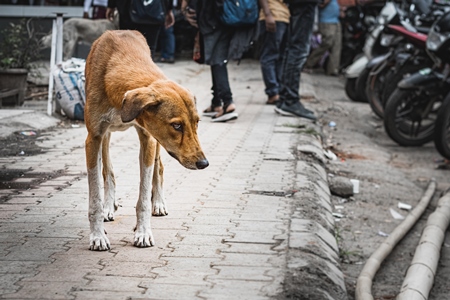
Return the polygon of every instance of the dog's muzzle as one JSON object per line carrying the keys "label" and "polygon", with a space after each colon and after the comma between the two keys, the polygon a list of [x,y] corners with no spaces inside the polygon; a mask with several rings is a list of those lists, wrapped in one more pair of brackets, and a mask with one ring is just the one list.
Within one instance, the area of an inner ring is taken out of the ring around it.
{"label": "dog's muzzle", "polygon": [[202,160],[200,160],[196,162],[196,167],[199,169],[204,169],[209,166],[209,164],[208,160],[204,159]]}

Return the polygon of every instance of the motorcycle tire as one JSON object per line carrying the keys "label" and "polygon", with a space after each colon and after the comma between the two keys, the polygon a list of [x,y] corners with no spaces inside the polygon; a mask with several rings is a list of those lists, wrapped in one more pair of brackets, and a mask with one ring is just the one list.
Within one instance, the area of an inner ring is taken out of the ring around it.
{"label": "motorcycle tire", "polygon": [[450,94],[448,94],[443,103],[438,113],[437,120],[436,118],[435,128],[434,143],[437,150],[444,158],[450,160]]}
{"label": "motorcycle tire", "polygon": [[358,102],[356,95],[356,78],[347,78],[346,81],[345,86],[345,90],[346,94],[350,100],[357,102]]}
{"label": "motorcycle tire", "polygon": [[371,69],[369,69],[365,68],[358,77],[356,81],[356,97],[358,100],[358,102],[363,102],[367,103],[368,102],[368,98],[366,94],[366,87],[368,78],[371,71]]}
{"label": "motorcycle tire", "polygon": [[421,146],[433,140],[437,115],[442,100],[436,99],[431,99],[421,91],[413,89],[401,89],[397,88],[389,98],[384,109],[384,127],[386,132],[390,138],[401,146]]}
{"label": "motorcycle tire", "polygon": [[430,62],[427,61],[416,64],[410,63],[406,64],[396,71],[392,70],[386,75],[385,80],[384,91],[381,98],[381,101],[384,107],[391,94],[392,94],[397,87],[398,82],[399,82],[406,77],[425,68],[430,67]]}
{"label": "motorcycle tire", "polygon": [[382,95],[385,87],[387,75],[389,74],[389,70],[390,69],[386,68],[375,74],[370,74],[367,80],[366,90],[366,94],[368,99],[369,104],[372,110],[379,118],[384,119],[384,107],[382,99]]}

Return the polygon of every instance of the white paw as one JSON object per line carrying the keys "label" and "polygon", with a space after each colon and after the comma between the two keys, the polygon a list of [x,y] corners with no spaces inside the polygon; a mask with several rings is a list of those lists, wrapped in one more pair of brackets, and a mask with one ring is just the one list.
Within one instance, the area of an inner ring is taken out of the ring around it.
{"label": "white paw", "polygon": [[104,216],[104,220],[105,222],[114,221],[114,218],[115,212],[118,208],[119,206],[118,202],[113,202],[112,205],[105,204],[103,215]]}
{"label": "white paw", "polygon": [[152,213],[153,216],[163,216],[168,215],[168,211],[166,207],[164,202],[163,201],[159,201],[153,204]]}
{"label": "white paw", "polygon": [[137,247],[147,247],[154,246],[155,244],[153,236],[151,230],[147,229],[149,230],[137,231],[135,235],[134,245]]}
{"label": "white paw", "polygon": [[110,244],[109,240],[104,232],[100,232],[102,233],[91,233],[90,236],[90,245],[89,249],[91,250],[98,251],[105,251],[110,249]]}
{"label": "white paw", "polygon": [[105,211],[104,214],[104,220],[105,222],[114,221],[114,212],[108,211],[110,212]]}

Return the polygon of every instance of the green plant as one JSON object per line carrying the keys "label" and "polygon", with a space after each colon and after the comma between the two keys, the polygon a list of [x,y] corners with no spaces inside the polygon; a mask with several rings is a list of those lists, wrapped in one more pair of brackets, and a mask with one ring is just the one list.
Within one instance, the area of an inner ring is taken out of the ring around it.
{"label": "green plant", "polygon": [[21,68],[29,68],[31,62],[38,59],[40,55],[39,39],[36,36],[32,22],[32,19],[22,19],[17,23],[10,23],[8,27],[4,29],[0,32],[0,69]]}

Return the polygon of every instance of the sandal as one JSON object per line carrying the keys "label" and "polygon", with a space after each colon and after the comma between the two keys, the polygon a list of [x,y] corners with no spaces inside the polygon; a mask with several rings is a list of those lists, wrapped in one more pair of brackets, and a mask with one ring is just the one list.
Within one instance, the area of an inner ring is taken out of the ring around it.
{"label": "sandal", "polygon": [[203,109],[202,115],[208,117],[212,117],[216,116],[220,111],[221,113],[222,107],[220,106],[214,106],[212,105],[210,106],[204,110]]}
{"label": "sandal", "polygon": [[236,119],[238,118],[238,114],[235,111],[235,106],[233,102],[230,102],[230,103],[222,107],[221,106],[221,111],[219,112],[214,116],[213,116],[211,121],[214,122],[225,122]]}

